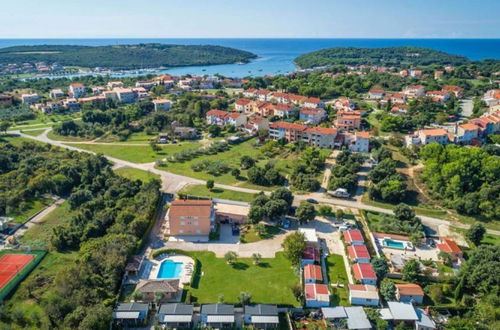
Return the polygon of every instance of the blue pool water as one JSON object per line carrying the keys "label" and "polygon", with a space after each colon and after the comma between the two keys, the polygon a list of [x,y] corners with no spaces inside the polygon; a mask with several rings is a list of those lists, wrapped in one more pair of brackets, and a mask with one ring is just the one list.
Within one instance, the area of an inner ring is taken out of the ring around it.
{"label": "blue pool water", "polygon": [[181,262],[175,262],[171,260],[166,260],[161,263],[160,268],[157,275],[157,278],[173,279],[180,278],[180,274],[182,270],[182,267],[183,263]]}
{"label": "blue pool water", "polygon": [[387,239],[384,240],[384,245],[388,247],[402,249],[404,249],[404,244],[401,242],[391,240]]}

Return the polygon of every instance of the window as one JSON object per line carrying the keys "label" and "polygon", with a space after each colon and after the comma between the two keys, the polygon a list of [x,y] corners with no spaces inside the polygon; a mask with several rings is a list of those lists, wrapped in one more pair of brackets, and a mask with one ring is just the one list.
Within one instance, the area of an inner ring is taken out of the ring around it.
{"label": "window", "polygon": [[184,233],[184,230],[180,230],[179,233],[182,234]]}
{"label": "window", "polygon": [[184,220],[183,222],[182,220],[180,223],[181,226],[184,226],[185,224]]}
{"label": "window", "polygon": [[199,225],[198,221],[195,221],[194,224],[194,226],[198,226]]}
{"label": "window", "polygon": [[180,219],[183,220],[186,218],[183,216],[181,216]]}

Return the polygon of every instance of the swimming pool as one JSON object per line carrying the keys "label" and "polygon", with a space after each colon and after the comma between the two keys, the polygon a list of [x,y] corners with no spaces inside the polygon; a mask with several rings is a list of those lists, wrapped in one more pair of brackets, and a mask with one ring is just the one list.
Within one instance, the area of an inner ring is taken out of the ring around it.
{"label": "swimming pool", "polygon": [[181,273],[183,268],[183,263],[181,262],[177,262],[170,260],[167,259],[162,262],[158,271],[157,278],[171,279],[175,279],[180,278]]}
{"label": "swimming pool", "polygon": [[389,248],[403,249],[405,248],[405,244],[402,242],[398,241],[394,241],[390,239],[384,239],[384,246],[391,247]]}

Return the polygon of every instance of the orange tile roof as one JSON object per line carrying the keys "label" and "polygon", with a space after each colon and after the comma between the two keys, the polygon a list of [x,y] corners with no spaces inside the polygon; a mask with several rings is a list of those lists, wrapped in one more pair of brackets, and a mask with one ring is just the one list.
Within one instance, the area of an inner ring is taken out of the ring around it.
{"label": "orange tile roof", "polygon": [[321,102],[322,101],[318,98],[307,98],[305,101],[305,102],[310,103],[316,103],[316,104]]}
{"label": "orange tile roof", "polygon": [[307,129],[307,126],[302,124],[291,123],[285,122],[273,122],[275,123],[271,123],[270,126],[272,128],[282,128],[288,130],[296,130],[303,131]]}
{"label": "orange tile roof", "polygon": [[351,244],[353,242],[364,242],[364,240],[362,236],[361,231],[357,229],[352,230],[344,231],[343,234],[345,240],[347,244]]}
{"label": "orange tile roof", "polygon": [[465,130],[476,130],[480,128],[476,125],[472,123],[467,123],[465,124],[460,125],[460,129],[461,128]]}
{"label": "orange tile roof", "polygon": [[354,276],[356,280],[369,279],[377,279],[377,277],[370,263],[357,263],[353,265],[353,268]]}
{"label": "orange tile roof", "polygon": [[397,291],[399,292],[399,295],[410,296],[424,296],[424,293],[422,289],[419,285],[415,284],[396,284]]}
{"label": "orange tile roof", "polygon": [[370,133],[366,131],[359,131],[355,133],[356,137],[358,137],[366,139],[370,138]]}
{"label": "orange tile roof", "polygon": [[365,245],[352,245],[347,247],[349,257],[354,260],[359,258],[370,259],[370,255]]}
{"label": "orange tile roof", "polygon": [[445,130],[440,128],[435,128],[437,129],[425,129],[421,131],[424,134],[430,136],[443,136],[448,134],[449,133]]}
{"label": "orange tile roof", "polygon": [[236,104],[241,105],[246,105],[252,102],[251,100],[247,99],[240,99],[236,101]]}
{"label": "orange tile roof", "polygon": [[213,110],[209,110],[206,114],[208,116],[216,116],[222,118],[224,118],[230,114],[226,111],[215,109],[211,109]]}
{"label": "orange tile roof", "polygon": [[371,89],[370,88],[369,93],[384,93],[384,90],[382,89]]}
{"label": "orange tile roof", "polygon": [[462,253],[462,251],[458,246],[455,241],[449,238],[445,237],[441,238],[441,239],[443,243],[438,244],[436,245],[439,250],[449,253]]}
{"label": "orange tile roof", "polygon": [[304,107],[300,109],[300,113],[310,115],[319,115],[323,113],[324,111],[323,109],[319,108],[312,108]]}
{"label": "orange tile roof", "polygon": [[206,217],[210,217],[212,210],[213,204],[211,200],[176,200],[171,203],[169,210],[169,217],[177,218],[181,216],[191,216]]}
{"label": "orange tile roof", "polygon": [[306,132],[309,133],[313,133],[327,135],[333,135],[337,134],[337,129],[333,128],[329,128],[318,126],[314,127],[312,127],[307,129]]}
{"label": "orange tile roof", "polygon": [[322,271],[320,266],[316,265],[309,264],[304,267],[304,279],[310,279],[318,281],[323,281]]}

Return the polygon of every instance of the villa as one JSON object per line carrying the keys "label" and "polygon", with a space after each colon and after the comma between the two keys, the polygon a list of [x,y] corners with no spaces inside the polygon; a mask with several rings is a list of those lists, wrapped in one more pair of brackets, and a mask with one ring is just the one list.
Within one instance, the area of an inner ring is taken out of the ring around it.
{"label": "villa", "polygon": [[379,295],[377,287],[373,285],[368,285],[350,284],[348,285],[349,291],[349,300],[352,305],[377,306],[379,305],[380,301]]}
{"label": "villa", "polygon": [[322,121],[323,121],[326,116],[326,112],[324,109],[320,108],[306,107],[301,107],[299,113],[299,118],[300,120],[304,120],[307,124],[314,124],[314,125],[318,124]]}
{"label": "villa", "polygon": [[419,305],[423,305],[424,292],[420,286],[416,284],[396,284],[396,296],[398,301],[406,303],[415,303]]}
{"label": "villa", "polygon": [[436,245],[439,250],[444,252],[449,253],[454,260],[458,260],[463,258],[463,254],[462,250],[461,250],[453,239],[446,237],[442,237],[441,236],[440,241],[441,242]]}
{"label": "villa", "polygon": [[23,104],[30,104],[38,102],[40,100],[40,96],[36,93],[31,93],[33,94],[23,94],[21,95],[21,99]]}
{"label": "villa", "polygon": [[384,95],[385,91],[382,89],[370,89],[368,93],[369,98],[372,99],[382,99]]}
{"label": "villa", "polygon": [[74,98],[78,98],[83,97],[86,93],[86,88],[83,84],[79,83],[71,83],[69,87],[70,96]]}
{"label": "villa", "polygon": [[182,290],[179,285],[180,279],[150,279],[148,280],[140,279],[135,289],[142,294],[142,301],[146,301],[151,302],[155,301],[158,294],[161,294],[161,302],[177,301],[180,297],[182,293]]}
{"label": "villa", "polygon": [[158,319],[159,323],[163,324],[167,327],[172,328],[190,328],[192,324],[193,318],[193,305],[184,304],[176,303],[170,304],[162,304],[158,312]]}
{"label": "villa", "polygon": [[370,133],[366,131],[358,131],[354,133],[354,138],[349,141],[348,140],[349,149],[350,151],[357,152],[365,153],[369,152],[369,145]]}
{"label": "villa", "polygon": [[372,285],[376,285],[377,281],[377,277],[375,273],[371,264],[369,263],[357,263],[352,266],[352,268],[356,281],[361,283],[364,284]]}
{"label": "villa", "polygon": [[250,325],[258,329],[262,329],[277,328],[279,325],[279,315],[277,305],[272,305],[257,304],[253,305],[245,305],[243,318],[245,324]]}

